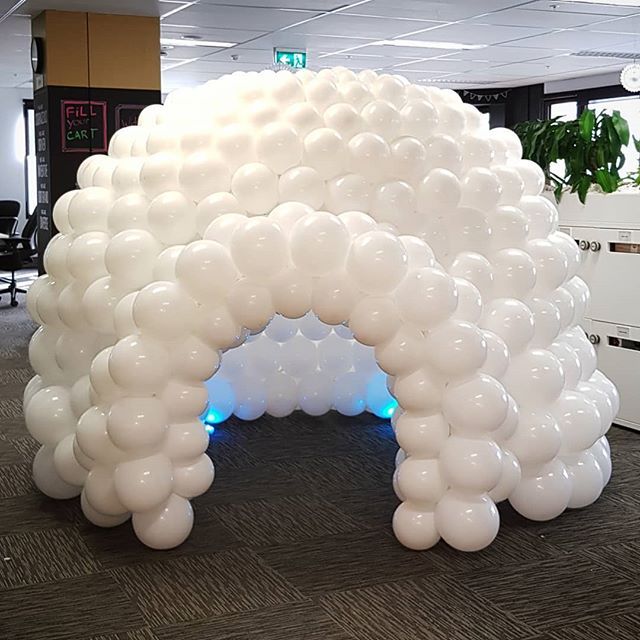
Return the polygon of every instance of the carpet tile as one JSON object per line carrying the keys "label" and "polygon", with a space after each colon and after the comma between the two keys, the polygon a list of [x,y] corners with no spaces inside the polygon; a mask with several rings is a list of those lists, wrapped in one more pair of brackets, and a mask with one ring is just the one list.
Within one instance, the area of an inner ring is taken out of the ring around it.
{"label": "carpet tile", "polygon": [[38,493],[30,478],[30,466],[38,445],[23,427],[22,392],[32,373],[27,360],[28,341],[36,326],[26,316],[23,301],[17,309],[0,302],[0,640],[417,640],[637,640],[640,636],[640,616],[637,612],[640,572],[640,434],[614,427],[609,433],[615,472],[601,499],[588,509],[567,512],[550,523],[527,522],[504,503],[500,507],[502,526],[494,545],[474,555],[457,552],[442,543],[424,554],[405,550],[394,540],[389,522],[398,503],[390,484],[396,447],[390,425],[369,415],[348,419],[332,413],[316,418],[296,413],[285,419],[262,418],[248,424],[234,419],[216,427],[208,451],[216,466],[216,480],[210,491],[194,500],[196,523],[191,537],[175,551],[159,552],[148,549],[135,538],[129,522],[113,529],[100,529],[85,521],[77,499],[56,502]]}

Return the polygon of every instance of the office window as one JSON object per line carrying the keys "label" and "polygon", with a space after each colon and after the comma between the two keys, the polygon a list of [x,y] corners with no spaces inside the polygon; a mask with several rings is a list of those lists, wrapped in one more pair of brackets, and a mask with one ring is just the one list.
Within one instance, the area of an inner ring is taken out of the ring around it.
{"label": "office window", "polygon": [[[640,98],[637,96],[624,96],[626,97],[593,100],[589,101],[588,106],[599,114],[603,109],[606,113],[611,114],[616,110],[628,121],[631,134],[636,136],[636,138],[640,138]],[[638,154],[632,140],[630,145],[624,149],[625,158],[625,162],[620,172],[622,176],[637,171],[639,162]]]}
{"label": "office window", "polygon": [[577,101],[573,100],[573,101],[551,103],[550,108],[550,117],[553,118],[559,117],[563,120],[572,120],[577,118]]}
{"label": "office window", "polygon": [[[558,102],[551,103],[549,109],[549,114],[552,119],[558,117],[562,120],[573,120],[577,118],[577,113],[578,109],[577,105],[577,101],[573,100],[574,101]],[[563,159],[550,164],[550,172],[555,175],[563,178],[565,174],[565,163]]]}

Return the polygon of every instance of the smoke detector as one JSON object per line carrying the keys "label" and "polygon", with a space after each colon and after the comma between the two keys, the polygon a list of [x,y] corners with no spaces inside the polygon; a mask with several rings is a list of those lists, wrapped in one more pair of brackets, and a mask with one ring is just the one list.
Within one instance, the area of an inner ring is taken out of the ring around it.
{"label": "smoke detector", "polygon": [[622,70],[620,76],[620,80],[622,85],[627,91],[637,93],[635,92],[640,92],[640,64],[636,63],[632,63],[625,66]]}

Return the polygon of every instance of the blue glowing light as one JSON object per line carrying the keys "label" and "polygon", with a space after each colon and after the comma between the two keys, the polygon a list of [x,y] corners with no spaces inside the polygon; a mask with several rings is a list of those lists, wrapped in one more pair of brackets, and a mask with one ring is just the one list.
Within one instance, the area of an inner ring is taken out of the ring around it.
{"label": "blue glowing light", "polygon": [[398,404],[388,390],[386,383],[386,375],[380,371],[372,375],[367,384],[366,397],[367,408],[378,417],[387,419],[391,417]]}
{"label": "blue glowing light", "polygon": [[376,414],[382,418],[391,418],[398,404],[396,400],[392,398],[390,402],[385,406],[381,409],[380,414]]}
{"label": "blue glowing light", "polygon": [[207,425],[213,425],[221,423],[225,421],[229,416],[216,410],[216,408],[210,406],[202,417],[202,421]]}

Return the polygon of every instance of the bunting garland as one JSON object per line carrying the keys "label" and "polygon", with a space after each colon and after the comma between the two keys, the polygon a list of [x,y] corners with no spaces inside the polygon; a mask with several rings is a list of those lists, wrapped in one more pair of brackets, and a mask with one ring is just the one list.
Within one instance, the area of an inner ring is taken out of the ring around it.
{"label": "bunting garland", "polygon": [[463,89],[461,91],[463,97],[474,102],[487,103],[496,102],[507,97],[510,92],[510,89],[506,89],[495,92],[487,92],[479,93]]}

